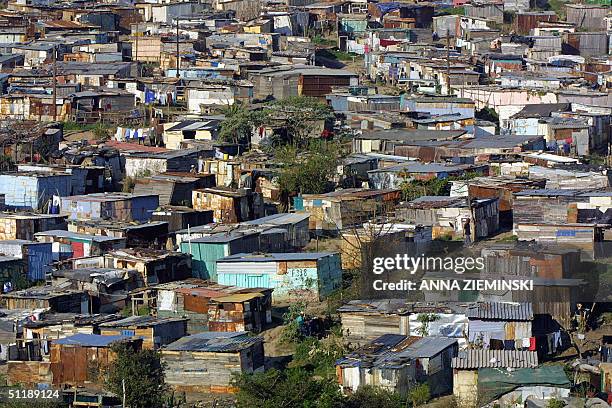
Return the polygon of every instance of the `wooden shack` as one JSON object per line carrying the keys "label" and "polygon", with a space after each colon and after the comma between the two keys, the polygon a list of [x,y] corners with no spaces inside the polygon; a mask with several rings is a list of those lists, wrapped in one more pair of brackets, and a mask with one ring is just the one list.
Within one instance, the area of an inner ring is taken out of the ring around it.
{"label": "wooden shack", "polygon": [[264,370],[264,352],[263,339],[259,337],[251,337],[245,332],[205,332],[181,338],[162,349],[162,360],[166,365],[165,375],[167,384],[176,391],[190,393],[199,393],[203,392],[224,393],[236,391],[232,385],[233,374],[258,372]]}
{"label": "wooden shack", "polygon": [[123,342],[138,350],[141,346],[141,340],[127,336],[108,336],[78,333],[72,336],[56,340],[51,343],[49,359],[12,359],[7,362],[7,381],[9,385],[20,385],[30,387],[37,387],[39,383],[57,386],[63,386],[67,385],[78,386],[95,384],[101,386],[104,380],[103,373],[115,359],[116,355],[111,349],[114,344]]}
{"label": "wooden shack", "polygon": [[[271,289],[257,288],[253,289],[222,285],[199,279],[192,278],[186,280],[166,283],[133,291],[131,296],[134,303],[133,310],[136,310],[136,305],[150,307],[158,317],[182,317],[188,319],[187,330],[189,334],[193,334],[205,331],[245,331],[260,332],[266,324],[271,323]],[[209,325],[211,321],[215,322],[214,326]],[[213,302],[213,298],[218,300]]]}
{"label": "wooden shack", "polygon": [[209,188],[193,190],[192,200],[193,208],[200,211],[212,210],[214,222],[225,223],[233,223],[260,218],[264,215],[264,208],[263,197],[260,193],[256,193],[246,189],[233,189],[226,187],[217,187],[215,188]]}

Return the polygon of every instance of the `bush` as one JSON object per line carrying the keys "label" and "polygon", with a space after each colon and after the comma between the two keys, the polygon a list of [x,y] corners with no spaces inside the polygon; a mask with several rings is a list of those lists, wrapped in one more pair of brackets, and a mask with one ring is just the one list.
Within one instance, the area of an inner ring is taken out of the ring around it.
{"label": "bush", "polygon": [[553,398],[551,399],[550,399],[547,405],[547,408],[563,408],[565,407],[565,403],[559,399]]}
{"label": "bush", "polygon": [[414,408],[415,407],[425,404],[431,398],[429,385],[425,383],[414,386],[408,393],[408,398],[412,403]]}
{"label": "bush", "polygon": [[348,397],[342,408],[401,408],[403,405],[398,394],[392,393],[382,388],[370,386],[362,386],[353,394]]}

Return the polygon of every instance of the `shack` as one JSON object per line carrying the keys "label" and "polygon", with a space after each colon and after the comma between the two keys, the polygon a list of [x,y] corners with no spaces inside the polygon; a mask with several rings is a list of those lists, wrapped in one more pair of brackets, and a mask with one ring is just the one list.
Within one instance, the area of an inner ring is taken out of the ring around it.
{"label": "shack", "polygon": [[233,223],[261,218],[264,214],[264,208],[263,197],[260,193],[254,192],[249,189],[234,189],[227,187],[210,188],[193,190],[192,198],[193,208],[200,211],[213,210],[213,222],[224,223]]}
{"label": "shack", "polygon": [[153,212],[151,219],[153,221],[159,221],[168,223],[168,232],[171,233],[181,230],[211,223],[213,222],[213,211],[198,211],[186,206],[162,206]]}
{"label": "shack", "polygon": [[396,189],[384,189],[370,190],[355,188],[349,188],[328,193],[320,194],[307,194],[293,198],[296,212],[305,212],[310,214],[309,223],[310,230],[320,234],[328,234],[335,235],[345,229],[360,225],[374,216],[381,216],[391,211],[400,200],[400,191]]}
{"label": "shack", "polygon": [[41,286],[2,294],[0,298],[3,304],[8,310],[21,309],[49,309],[50,311],[62,313],[89,313],[89,302],[88,297],[85,291],[78,290],[57,288],[52,286]]}
{"label": "shack", "polygon": [[[177,281],[134,290],[131,294],[133,312],[139,307],[144,306],[154,310],[154,314],[159,317],[183,317],[188,319],[187,330],[190,335],[204,331],[214,331],[209,322],[212,318],[216,323],[215,328],[226,327],[225,331],[246,331],[259,332],[266,325],[272,322],[271,309],[271,296],[272,290],[260,288],[253,289],[222,285],[199,279],[192,278],[181,281]],[[234,295],[244,295],[249,299],[236,301],[230,298]],[[214,313],[209,316],[213,298],[219,298],[221,302],[215,302]]]}
{"label": "shack", "polygon": [[452,359],[453,377],[453,394],[458,400],[459,406],[472,407],[476,407],[478,399],[478,387],[480,370],[485,368],[504,369],[513,369],[534,368],[538,366],[538,357],[535,351],[484,350],[466,350],[460,352]]}
{"label": "shack", "polygon": [[67,215],[69,220],[94,220],[98,219],[102,220],[129,221],[127,222],[136,221],[146,222],[151,218],[151,214],[159,205],[159,196],[151,194],[107,193],[96,193],[85,195],[64,197],[61,201],[61,209],[62,213]]}
{"label": "shack", "polygon": [[101,268],[80,268],[78,269],[63,269],[52,271],[53,285],[60,287],[68,287],[72,289],[83,290],[87,292],[90,297],[91,307],[91,313],[115,313],[120,311],[127,306],[128,291],[144,285],[140,275],[136,270],[123,269]]}
{"label": "shack", "polygon": [[420,383],[427,383],[433,396],[439,395],[450,392],[453,387],[451,365],[451,359],[457,355],[458,347],[456,339],[444,337],[415,337],[393,334],[384,334],[363,347],[337,361],[336,366],[338,381],[344,391],[356,391],[359,387],[367,385],[377,386],[405,397],[414,385]]}
{"label": "shack", "polygon": [[[338,308],[341,320],[343,335],[350,343],[365,344],[385,334],[397,334],[421,337],[426,336],[444,336],[457,339],[459,346],[465,343],[464,336],[467,331],[468,322],[465,313],[465,306],[461,304],[448,303],[442,304],[435,304],[420,302],[412,302],[402,299],[382,299],[380,300],[352,300]],[[426,331],[418,317],[423,314],[435,314],[436,320],[427,324]]]}
{"label": "shack", "polygon": [[479,348],[497,350],[529,350],[532,346],[532,323],[534,319],[531,303],[478,302],[467,306],[466,315],[469,321],[468,326],[468,339],[471,344]]}
{"label": "shack", "polygon": [[52,257],[52,243],[42,243],[25,240],[5,240],[0,242],[0,254],[8,256],[12,256],[27,261],[27,279],[31,281],[38,281],[45,280],[47,273],[51,271]]}
{"label": "shack", "polygon": [[262,289],[263,294],[258,292],[229,294],[210,298],[208,310],[208,324],[209,330],[218,332],[247,331],[258,333],[262,331],[267,323],[271,323],[272,319],[271,312],[271,290]]}
{"label": "shack", "polygon": [[589,197],[584,194],[586,190],[570,189],[528,189],[514,193],[513,204],[513,217],[515,229],[518,224],[555,223],[564,223],[568,222],[568,216],[570,205],[576,203],[585,203],[589,201]]}
{"label": "shack", "polygon": [[78,258],[98,255],[102,255],[107,252],[117,249],[125,248],[126,244],[126,239],[96,235],[83,234],[60,230],[52,230],[50,231],[39,232],[35,234],[35,238],[40,242],[52,243],[53,255],[53,259],[57,260],[69,258]]}
{"label": "shack", "polygon": [[[141,248],[136,249],[131,248],[116,251],[105,254],[101,259],[96,260],[99,266],[110,268],[133,269],[138,271],[146,285],[158,284],[187,278],[192,276],[192,267],[191,256],[181,253],[172,251],[156,250]],[[83,262],[87,262],[86,258]]]}
{"label": "shack", "polygon": [[141,340],[122,335],[110,336],[91,334],[76,334],[69,337],[53,341],[51,345],[50,369],[53,374],[53,385],[74,385],[97,384],[102,385],[103,377],[98,374],[103,371],[117,358],[111,348],[114,344],[123,343],[136,350],[141,347]]}
{"label": "shack", "polygon": [[49,214],[45,214],[25,213],[22,212],[18,213],[0,213],[0,239],[7,240],[33,240],[35,233],[50,230],[65,230],[67,227],[66,220],[66,216]]}
{"label": "shack", "polygon": [[218,282],[221,284],[238,286],[248,288],[267,288],[274,289],[273,295],[273,301],[304,299],[308,298],[320,301],[330,295],[342,285],[342,271],[339,253],[321,252],[319,253],[301,253],[247,254],[243,253],[228,256],[217,261],[217,270]]}
{"label": "shack", "polygon": [[533,241],[550,245],[558,245],[564,247],[575,248],[583,250],[584,256],[591,258],[599,256],[599,243],[603,241],[603,227],[597,224],[589,224],[562,222],[536,223],[523,222],[516,223],[514,232],[519,241]]}
{"label": "shack", "polygon": [[309,227],[309,222],[310,214],[304,213],[284,213],[280,214],[275,214],[244,222],[244,225],[263,227],[278,228],[286,230],[289,247],[295,249],[300,249],[306,246],[310,242]]}
{"label": "shack", "polygon": [[425,225],[432,227],[432,239],[443,237],[452,238],[464,237],[466,235],[465,226],[469,220],[470,235],[477,239],[491,236],[499,230],[499,211],[497,198],[471,200],[463,197],[435,196],[422,196],[398,207],[396,214],[406,222]]}
{"label": "shack", "polygon": [[369,171],[368,174],[370,187],[378,189],[397,188],[404,182],[415,180],[426,181],[432,179],[445,179],[449,177],[465,177],[467,173],[475,173],[481,175],[486,175],[488,171],[488,165],[457,164],[453,163],[433,163],[411,162],[410,163],[391,166]]}
{"label": "shack", "polygon": [[72,232],[96,235],[113,237],[126,239],[126,246],[131,247],[160,248],[165,244],[168,233],[168,222],[154,221],[144,223],[120,221],[108,220],[71,220],[68,225],[68,231]]}
{"label": "shack", "polygon": [[458,196],[466,194],[473,199],[483,199],[498,198],[499,216],[500,226],[511,226],[513,218],[513,208],[514,198],[513,193],[530,189],[540,189],[546,186],[545,180],[530,180],[499,176],[491,176],[487,177],[479,177],[465,181],[452,181],[451,196],[456,191]]}
{"label": "shack", "polygon": [[169,173],[167,172],[149,177],[140,177],[135,180],[134,194],[141,195],[155,195],[159,197],[159,205],[171,205],[192,206],[192,191],[196,189],[215,187],[216,182],[214,174],[198,174],[173,172]]}
{"label": "shack", "polygon": [[191,255],[193,259],[193,277],[197,277],[203,279],[208,279],[217,282],[217,266],[216,261],[224,257],[240,253],[259,251],[259,232],[251,231],[237,231],[221,232],[206,236],[181,242],[180,247],[181,252]]}
{"label": "shack", "polygon": [[[101,387],[103,376],[99,375],[114,360],[115,356],[111,349],[112,344],[123,342],[135,348],[139,348],[139,340],[135,340],[125,336],[103,336],[92,334],[79,334],[53,341],[44,359],[40,353],[21,353],[17,346],[7,364],[7,384],[34,387],[44,384],[56,386],[95,384]],[[35,341],[30,341],[22,345],[23,349],[38,345]]]}
{"label": "shack", "polygon": [[259,337],[251,337],[245,332],[204,332],[181,338],[161,349],[162,360],[166,365],[165,373],[166,383],[176,391],[191,393],[209,392],[216,393],[224,393],[236,391],[231,385],[234,374],[259,372],[264,370],[264,352],[263,339]]}
{"label": "shack", "polygon": [[157,318],[150,316],[133,316],[100,324],[99,327],[102,335],[110,335],[135,336],[143,340],[142,345],[143,349],[159,349],[160,347],[173,342],[181,338],[187,334],[187,319],[178,317]]}
{"label": "shack", "polygon": [[63,197],[70,195],[72,175],[64,173],[36,172],[20,172],[18,173],[8,173],[0,174],[0,189],[4,195],[4,203],[6,207],[13,210],[17,209],[34,210],[47,212],[52,206],[52,199],[54,195]]}

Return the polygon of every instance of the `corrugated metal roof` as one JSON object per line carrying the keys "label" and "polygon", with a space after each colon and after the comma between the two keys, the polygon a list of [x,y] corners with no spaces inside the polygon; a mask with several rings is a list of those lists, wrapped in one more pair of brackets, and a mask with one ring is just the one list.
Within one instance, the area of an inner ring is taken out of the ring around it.
{"label": "corrugated metal roof", "polygon": [[219,126],[220,122],[219,120],[208,120],[204,121],[198,120],[184,120],[169,128],[165,131],[179,131],[210,130],[214,130]]}
{"label": "corrugated metal roof", "polygon": [[254,254],[249,254],[241,253],[228,256],[218,260],[217,262],[264,262],[287,261],[316,260],[333,255],[336,253],[328,252],[306,252],[304,253],[284,253]]}
{"label": "corrugated metal roof", "polygon": [[415,342],[407,349],[400,354],[405,357],[420,358],[429,358],[436,355],[445,349],[457,343],[457,338],[430,336],[421,338]]}
{"label": "corrugated metal roof", "polygon": [[282,214],[275,214],[268,216],[249,221],[244,222],[243,224],[250,225],[264,225],[262,224],[278,225],[295,224],[308,219],[310,216],[310,214],[298,213],[284,213]]}
{"label": "corrugated metal roof", "polygon": [[264,340],[260,337],[250,337],[247,332],[203,332],[184,337],[166,346],[164,350],[175,351],[215,352],[234,352],[242,350]]}
{"label": "corrugated metal roof", "polygon": [[458,356],[452,359],[452,367],[460,369],[495,368],[532,368],[538,366],[538,361],[537,352],[533,351],[497,350],[467,350],[458,352]]}
{"label": "corrugated metal roof", "polygon": [[368,174],[385,173],[398,173],[402,172],[409,173],[443,173],[459,171],[467,171],[474,170],[484,167],[482,166],[463,164],[441,163],[433,163],[411,162],[409,163],[391,166],[369,171]]}
{"label": "corrugated metal roof", "polygon": [[540,196],[544,197],[553,196],[569,196],[567,197],[577,196],[585,192],[582,190],[560,189],[528,189],[530,190],[525,190],[515,193],[516,196]]}
{"label": "corrugated metal roof", "polygon": [[405,299],[386,299],[368,300],[368,299],[350,300],[348,303],[338,308],[338,312],[343,313],[360,313],[383,314],[390,314],[407,315],[413,313],[423,313],[427,312],[438,313],[464,313],[466,305],[464,303],[452,302],[444,302],[440,303],[428,302],[411,302]]}
{"label": "corrugated metal roof", "polygon": [[391,334],[385,334],[343,358],[338,360],[335,364],[346,367],[350,366],[396,368],[411,364],[415,360],[421,358],[431,358],[457,343],[457,339],[445,337],[419,337]]}
{"label": "corrugated metal roof", "polygon": [[175,318],[171,317],[163,318],[158,318],[150,316],[131,316],[126,318],[114,321],[101,324],[100,327],[114,328],[129,327],[149,327],[169,323],[183,321],[188,320],[184,318]]}
{"label": "corrugated metal roof", "polygon": [[264,295],[260,293],[244,293],[242,294],[235,294],[227,296],[217,297],[210,299],[220,303],[239,303],[248,301],[254,298],[263,297]]}
{"label": "corrugated metal roof", "polygon": [[107,335],[85,334],[79,333],[72,336],[53,341],[54,344],[71,345],[75,345],[89,347],[108,347],[113,343],[119,341],[127,340],[131,338],[130,336],[114,335]]}
{"label": "corrugated metal roof", "polygon": [[56,237],[57,238],[76,239],[85,240],[95,242],[120,241],[126,239],[119,237],[113,237],[72,232],[63,230],[52,230],[48,231],[44,231],[35,233],[35,237],[44,236]]}
{"label": "corrugated metal roof", "polygon": [[468,318],[501,320],[528,321],[533,320],[533,311],[531,303],[516,303],[494,302],[479,302],[469,306],[466,310],[466,315]]}

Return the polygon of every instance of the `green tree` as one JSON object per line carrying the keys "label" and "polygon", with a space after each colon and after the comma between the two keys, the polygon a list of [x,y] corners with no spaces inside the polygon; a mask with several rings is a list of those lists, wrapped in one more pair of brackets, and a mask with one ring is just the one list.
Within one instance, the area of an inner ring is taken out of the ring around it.
{"label": "green tree", "polygon": [[334,142],[326,142],[318,140],[313,140],[301,149],[293,145],[287,145],[279,147],[275,151],[275,157],[280,166],[278,181],[281,192],[289,194],[318,194],[326,192],[330,189],[330,180],[336,173],[337,166],[342,155],[338,144]]}
{"label": "green tree", "polygon": [[254,128],[262,124],[262,115],[260,112],[252,111],[245,105],[241,103],[234,103],[223,108],[222,113],[226,116],[222,122],[218,136],[219,141],[246,144],[250,143],[251,135]]}
{"label": "green tree", "polygon": [[348,350],[340,336],[331,335],[322,340],[314,337],[308,337],[297,345],[291,365],[311,368],[314,375],[324,378],[334,379],[335,375],[335,362],[346,354]]}
{"label": "green tree", "polygon": [[406,201],[411,201],[422,196],[432,196],[449,195],[449,182],[447,179],[433,178],[428,180],[404,180],[399,186],[402,195],[402,199]]}
{"label": "green tree", "polygon": [[234,377],[234,385],[239,389],[236,395],[237,405],[240,408],[313,408],[317,407],[342,408],[342,398],[337,384],[332,381],[314,379],[310,372],[302,368],[289,368],[282,371],[271,369],[261,373],[249,374],[239,374]]}
{"label": "green tree", "polygon": [[123,382],[125,382],[125,389],[126,405],[132,408],[153,408],[162,407],[168,391],[164,378],[163,366],[158,352],[151,350],[134,350],[126,344],[121,343],[116,345],[112,349],[116,354],[116,358],[108,368],[106,383],[108,390],[119,396],[123,396]]}
{"label": "green tree", "polygon": [[300,147],[306,145],[309,139],[321,121],[327,121],[334,117],[332,108],[316,98],[301,96],[296,96],[272,102],[264,108],[264,120],[268,125],[281,127],[284,131],[284,137],[279,140],[274,141],[275,145],[289,144]]}

